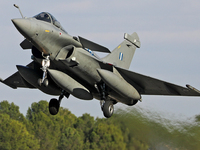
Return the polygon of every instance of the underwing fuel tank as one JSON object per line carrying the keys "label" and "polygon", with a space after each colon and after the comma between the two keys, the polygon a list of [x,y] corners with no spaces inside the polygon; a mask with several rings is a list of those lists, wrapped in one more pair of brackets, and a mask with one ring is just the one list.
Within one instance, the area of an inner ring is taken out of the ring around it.
{"label": "underwing fuel tank", "polygon": [[78,99],[88,100],[92,100],[93,98],[93,97],[89,90],[85,87],[72,78],[66,74],[60,71],[55,70],[51,69],[48,69],[48,72],[49,74],[56,84],[66,91],[71,94],[75,97],[80,98]]}
{"label": "underwing fuel tank", "polygon": [[107,70],[101,69],[97,69],[98,72],[104,82],[112,89],[124,97],[127,98],[134,100],[140,100],[141,98],[141,97],[137,90],[131,85],[122,78],[121,78],[112,72],[111,72]]}
{"label": "underwing fuel tank", "polygon": [[36,88],[37,88],[43,92],[50,95],[60,95],[61,92],[59,88],[53,84],[50,83],[48,86],[49,87],[39,86],[38,84],[38,80],[41,76],[42,75],[37,72],[37,71],[26,66],[21,66],[17,65],[17,68],[21,76],[30,84]]}

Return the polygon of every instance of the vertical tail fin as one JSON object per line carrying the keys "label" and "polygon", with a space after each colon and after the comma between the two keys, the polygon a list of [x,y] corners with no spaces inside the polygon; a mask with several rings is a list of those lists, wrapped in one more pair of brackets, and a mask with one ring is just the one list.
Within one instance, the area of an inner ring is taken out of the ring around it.
{"label": "vertical tail fin", "polygon": [[106,62],[111,63],[119,67],[127,69],[129,68],[134,54],[136,49],[137,48],[135,47],[140,48],[140,41],[138,36],[136,32],[135,32],[131,35],[125,33],[124,38],[125,40],[109,54],[105,57],[102,60]]}

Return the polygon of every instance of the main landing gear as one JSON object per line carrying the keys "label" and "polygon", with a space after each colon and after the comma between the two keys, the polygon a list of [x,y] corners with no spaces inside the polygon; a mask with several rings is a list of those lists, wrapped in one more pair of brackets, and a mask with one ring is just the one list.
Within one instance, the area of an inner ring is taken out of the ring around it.
{"label": "main landing gear", "polygon": [[113,101],[109,100],[103,101],[105,100],[101,100],[100,102],[101,108],[105,117],[108,118],[110,118],[112,115],[114,111]]}
{"label": "main landing gear", "polygon": [[102,110],[104,115],[106,118],[110,118],[113,114],[114,110],[114,104],[118,103],[116,101],[109,98],[106,96],[108,95],[106,91],[107,91],[105,83],[102,84],[98,86],[99,91],[101,94],[101,98],[100,102],[101,110]]}
{"label": "main landing gear", "polygon": [[68,99],[69,95],[69,94],[63,90],[61,94],[62,95],[60,95],[58,100],[54,98],[50,100],[49,105],[49,111],[51,115],[56,115],[59,111],[61,101],[65,95]]}
{"label": "main landing gear", "polygon": [[40,77],[38,80],[38,85],[41,86],[43,84],[46,88],[48,86],[49,82],[47,78],[47,67],[48,69],[50,65],[50,61],[49,56],[45,56],[47,57],[43,56],[45,59],[42,60],[42,68],[41,68],[43,72],[42,80]]}

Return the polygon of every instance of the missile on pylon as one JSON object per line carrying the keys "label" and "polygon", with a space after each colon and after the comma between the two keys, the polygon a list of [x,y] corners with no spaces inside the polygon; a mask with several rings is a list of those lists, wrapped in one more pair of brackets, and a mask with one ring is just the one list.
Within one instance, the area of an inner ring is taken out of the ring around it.
{"label": "missile on pylon", "polygon": [[189,89],[194,91],[200,94],[200,91],[197,89],[188,84],[187,83],[186,87],[189,88]]}

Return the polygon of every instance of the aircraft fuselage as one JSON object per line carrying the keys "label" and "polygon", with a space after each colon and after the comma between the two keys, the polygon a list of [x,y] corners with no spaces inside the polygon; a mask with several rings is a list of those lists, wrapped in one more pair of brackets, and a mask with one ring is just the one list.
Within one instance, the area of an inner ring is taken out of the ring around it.
{"label": "aircraft fuselage", "polygon": [[[96,83],[100,82],[101,78],[96,70],[96,69],[101,67],[96,59],[99,59],[86,50],[82,48],[81,43],[77,40],[64,31],[49,23],[39,20],[34,19],[36,18],[29,18],[25,19],[14,19],[12,20],[14,24],[21,34],[27,39],[44,55],[50,55],[51,64],[55,64],[52,66],[56,66],[56,69],[61,71],[80,81],[84,85],[85,83],[88,88],[95,93],[97,92],[94,86]],[[41,60],[36,58],[35,60],[41,64]]]}
{"label": "aircraft fuselage", "polygon": [[[20,74],[29,84],[45,93],[53,95],[60,95],[58,102],[60,101],[64,94],[67,98],[70,94],[80,99],[86,100],[90,100],[94,98],[101,100],[112,101],[110,102],[106,102],[104,109],[109,115],[107,117],[113,114],[111,106],[117,102],[121,102],[130,105],[136,104],[141,97],[137,90],[125,80],[115,68],[114,65],[103,61],[92,51],[87,48],[93,48],[97,51],[104,52],[110,52],[108,49],[95,43],[80,37],[78,38],[71,36],[65,31],[54,17],[48,13],[43,12],[32,18],[11,19],[17,29],[26,39],[20,44],[24,50],[28,48],[32,49],[32,59],[39,65],[35,68],[31,68],[22,66],[16,66]],[[57,104],[56,100],[52,99],[49,105],[50,112],[55,115],[58,111]],[[116,61],[120,60],[122,65],[127,59],[123,59],[123,54],[120,52],[120,58],[117,57]],[[126,45],[134,51],[136,47],[128,41]],[[57,111],[53,111],[55,107]],[[132,54],[127,57],[132,57]]]}

